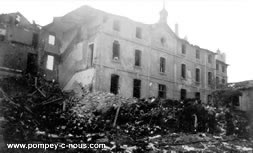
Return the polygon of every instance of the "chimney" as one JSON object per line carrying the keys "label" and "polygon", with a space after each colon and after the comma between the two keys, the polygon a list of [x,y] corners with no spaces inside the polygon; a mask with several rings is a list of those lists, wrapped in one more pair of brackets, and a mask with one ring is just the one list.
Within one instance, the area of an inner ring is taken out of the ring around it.
{"label": "chimney", "polygon": [[178,26],[177,22],[175,25],[175,33],[179,38]]}

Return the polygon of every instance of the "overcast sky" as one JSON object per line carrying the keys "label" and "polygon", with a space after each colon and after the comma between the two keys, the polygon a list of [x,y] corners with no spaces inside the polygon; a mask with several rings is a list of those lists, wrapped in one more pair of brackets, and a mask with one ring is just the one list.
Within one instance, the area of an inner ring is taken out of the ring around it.
{"label": "overcast sky", "polygon": [[[253,80],[253,45],[252,41],[253,31],[253,0],[165,0],[166,8],[168,12],[168,24],[174,31],[174,24],[179,23],[179,35],[182,39],[187,35],[188,40],[190,43],[216,52],[218,48],[227,55],[227,63],[229,64],[228,73],[228,82],[234,82],[248,80]],[[163,0],[0,0],[0,13],[20,12],[22,14],[30,21],[35,20],[37,24],[44,25],[48,24],[53,21],[53,17],[61,16],[83,5],[88,5],[107,12],[128,17],[133,20],[149,24],[157,22],[159,18],[159,12],[162,8],[163,4]]]}

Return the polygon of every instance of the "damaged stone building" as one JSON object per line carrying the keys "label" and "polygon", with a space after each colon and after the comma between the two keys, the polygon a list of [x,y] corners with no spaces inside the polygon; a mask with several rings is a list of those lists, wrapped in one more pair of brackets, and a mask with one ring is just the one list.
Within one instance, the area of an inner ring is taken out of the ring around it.
{"label": "damaged stone building", "polygon": [[218,49],[216,53],[215,59],[216,61],[216,88],[222,88],[222,84],[223,85],[227,83],[228,76],[227,78],[227,70],[228,64],[226,64],[226,57],[224,53],[221,53],[219,49]]}
{"label": "damaged stone building", "polygon": [[250,112],[252,113],[253,111],[253,80],[248,80],[246,81],[230,83],[227,85],[232,88],[234,89],[232,90],[239,91],[237,92],[241,94],[235,94],[235,98],[233,102],[233,106],[234,105],[236,109],[243,111]]}
{"label": "damaged stone building", "polygon": [[23,15],[18,12],[14,13],[6,14],[0,14],[0,77],[6,77],[15,75],[19,75],[24,72],[37,73],[37,49],[39,41],[39,37],[40,29],[35,23],[30,23]]}
{"label": "damaged stone building", "polygon": [[153,96],[157,97],[175,99],[198,98],[205,102],[211,101],[211,93],[216,87],[216,78],[225,84],[227,80],[227,65],[224,58],[217,57],[223,54],[219,51],[216,53],[189,43],[187,40],[179,38],[178,33],[178,25],[175,26],[175,32],[170,28],[167,23],[168,12],[163,8],[160,13],[160,18],[158,22],[154,24],[145,24],[134,21],[128,18],[108,13],[87,6],[83,6],[61,17],[55,17],[51,23],[43,27],[41,33],[41,42],[42,50],[40,51],[39,60],[40,66],[44,68],[44,76],[49,79],[58,80],[61,86],[64,90],[69,90],[74,88],[79,84],[92,86],[92,90],[97,91],[104,91],[122,95],[126,97],[135,97],[140,98]]}

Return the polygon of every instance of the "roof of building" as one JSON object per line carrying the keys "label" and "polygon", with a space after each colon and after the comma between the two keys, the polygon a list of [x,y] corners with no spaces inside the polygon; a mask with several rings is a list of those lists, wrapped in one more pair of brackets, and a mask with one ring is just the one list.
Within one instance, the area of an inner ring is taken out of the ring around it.
{"label": "roof of building", "polygon": [[[101,14],[112,16],[127,20],[140,24],[148,26],[152,28],[156,27],[160,25],[159,22],[154,24],[146,24],[141,22],[135,21],[127,17],[122,16],[113,14],[100,10],[94,8],[87,5],[84,5],[68,13],[61,17],[55,17],[52,23],[48,24],[49,25],[44,26],[44,29],[50,28],[54,23],[65,22],[63,23],[67,25],[60,24],[64,30],[65,29],[66,29],[74,27],[78,24],[80,23],[87,22],[84,17],[90,17],[90,19],[96,17],[96,15]],[[165,30],[171,34],[177,39],[194,47],[196,47],[202,50],[206,51],[215,55],[216,53],[207,49],[201,48],[200,47],[189,43],[187,40],[180,38],[175,33],[167,24],[163,25],[165,28]],[[161,10],[164,12],[165,11],[165,7]]]}

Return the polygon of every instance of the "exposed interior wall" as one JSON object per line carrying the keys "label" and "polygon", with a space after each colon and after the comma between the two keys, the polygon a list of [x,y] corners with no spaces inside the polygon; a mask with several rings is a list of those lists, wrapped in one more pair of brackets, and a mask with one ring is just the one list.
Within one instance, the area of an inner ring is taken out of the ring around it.
{"label": "exposed interior wall", "polygon": [[16,42],[28,45],[32,45],[33,41],[33,34],[34,32],[30,30],[24,28],[22,27],[12,26],[8,28],[8,31],[7,40],[10,41]]}
{"label": "exposed interior wall", "polygon": [[27,72],[35,74],[37,70],[37,50],[39,35],[39,29],[36,24],[32,24],[23,16],[17,12],[18,13],[2,14],[0,16],[0,77],[13,76],[19,75],[23,72]]}
{"label": "exposed interior wall", "polygon": [[0,67],[8,68],[10,69],[24,71],[26,70],[27,66],[28,53],[36,54],[35,50],[33,48],[17,44],[13,44],[6,42],[0,42]]}
{"label": "exposed interior wall", "polygon": [[74,89],[77,84],[81,84],[83,86],[93,84],[93,82],[95,75],[95,70],[96,69],[92,68],[90,69],[89,69],[75,73],[63,89],[64,90],[70,90]]}

